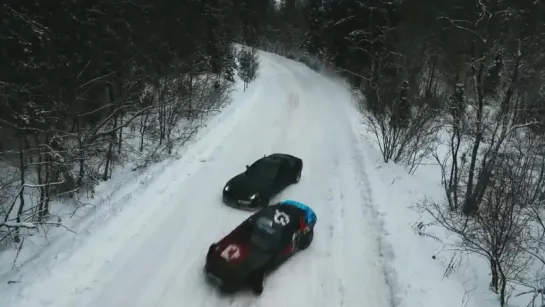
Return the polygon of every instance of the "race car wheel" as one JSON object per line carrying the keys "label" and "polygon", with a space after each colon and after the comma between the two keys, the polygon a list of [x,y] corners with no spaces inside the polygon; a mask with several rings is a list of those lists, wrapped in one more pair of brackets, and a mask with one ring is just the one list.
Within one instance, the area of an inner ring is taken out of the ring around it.
{"label": "race car wheel", "polygon": [[250,285],[254,294],[259,295],[261,295],[263,291],[264,287],[264,280],[265,278],[264,271],[260,269],[252,273],[252,274],[249,279]]}
{"label": "race car wheel", "polygon": [[252,291],[257,295],[261,295],[263,291],[264,286],[263,281],[260,283],[254,284],[252,287]]}
{"label": "race car wheel", "polygon": [[309,232],[302,236],[299,242],[299,248],[302,250],[304,250],[309,247],[313,240],[313,230],[312,228]]}

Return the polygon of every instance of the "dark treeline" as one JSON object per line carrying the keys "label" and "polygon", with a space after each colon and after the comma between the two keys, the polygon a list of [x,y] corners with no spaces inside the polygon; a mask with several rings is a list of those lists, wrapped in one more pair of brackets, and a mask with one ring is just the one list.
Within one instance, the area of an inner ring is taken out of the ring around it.
{"label": "dark treeline", "polygon": [[[302,62],[319,71],[335,71],[346,78],[359,100],[364,122],[380,146],[385,162],[401,163],[412,174],[425,159],[434,158],[441,167],[445,198],[443,202],[426,201],[421,206],[436,222],[458,236],[457,249],[482,256],[490,266],[491,289],[499,294],[501,306],[507,304],[509,285],[524,285],[534,299],[545,292],[530,276],[537,262],[545,263],[545,193],[545,2],[533,0],[394,0],[233,0],[33,1],[4,1],[0,10],[0,149],[6,169],[0,182],[0,241],[20,242],[20,227],[51,223],[50,201],[65,196],[80,206],[77,196],[112,176],[112,166],[124,164],[130,157],[139,157],[135,170],[174,152],[174,148],[192,137],[205,114],[218,111],[227,102],[236,75],[247,84],[257,76],[258,60],[255,48],[277,53]],[[447,156],[436,152],[437,144],[447,149]],[[233,43],[250,46],[237,53]]]}

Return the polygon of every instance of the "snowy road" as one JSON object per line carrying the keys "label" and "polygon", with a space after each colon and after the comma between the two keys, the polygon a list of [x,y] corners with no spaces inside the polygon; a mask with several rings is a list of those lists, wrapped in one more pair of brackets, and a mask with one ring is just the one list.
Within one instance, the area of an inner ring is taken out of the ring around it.
{"label": "snowy road", "polygon": [[[5,307],[123,307],[280,306],[311,306],[388,307],[392,305],[381,257],[381,228],[375,217],[370,186],[366,177],[364,161],[352,123],[354,119],[349,92],[340,85],[310,70],[303,65],[274,55],[262,53],[260,76],[223,116],[221,123],[212,128],[188,150],[184,158],[174,162],[153,180],[135,199],[136,203],[89,237],[86,242],[49,274],[44,275]],[[295,256],[266,280],[264,293],[259,298],[245,291],[232,297],[224,297],[204,283],[202,272],[204,257],[210,243],[220,238],[250,214],[227,207],[221,203],[221,191],[226,181],[256,159],[272,152],[285,152],[301,157],[305,162],[301,181],[286,190],[276,200],[291,198],[310,204],[319,216],[314,241],[309,249]]]}

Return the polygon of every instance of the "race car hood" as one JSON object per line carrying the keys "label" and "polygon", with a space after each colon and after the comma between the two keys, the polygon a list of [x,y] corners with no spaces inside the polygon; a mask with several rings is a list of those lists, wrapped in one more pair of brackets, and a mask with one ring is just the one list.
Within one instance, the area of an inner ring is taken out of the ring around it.
{"label": "race car hood", "polygon": [[239,283],[243,283],[250,273],[256,269],[261,267],[269,261],[270,255],[257,247],[240,240],[234,240],[227,238],[218,243],[214,248],[210,256],[207,260],[208,271],[226,282]]}
{"label": "race car hood", "polygon": [[232,197],[243,200],[247,200],[254,194],[258,193],[262,193],[266,188],[270,184],[262,180],[248,176],[244,172],[230,179],[226,185],[228,188],[228,192]]}

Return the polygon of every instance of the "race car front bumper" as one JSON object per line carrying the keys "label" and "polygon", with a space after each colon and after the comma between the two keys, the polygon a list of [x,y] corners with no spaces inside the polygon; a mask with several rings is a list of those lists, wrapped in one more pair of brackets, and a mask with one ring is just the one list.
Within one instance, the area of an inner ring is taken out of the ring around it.
{"label": "race car front bumper", "polygon": [[224,282],[222,279],[208,271],[205,270],[205,273],[208,280],[209,281],[213,284],[220,287],[223,286]]}
{"label": "race car front bumper", "polygon": [[[240,278],[240,276],[230,276],[230,278],[227,278],[228,274],[225,272],[217,271],[219,272],[212,272],[211,268],[207,264],[204,269],[204,273],[206,278],[209,283],[219,288],[223,292],[231,293],[235,292],[239,289],[244,285],[244,279]],[[219,275],[226,275],[224,276],[217,276]],[[219,268],[215,268],[216,270]],[[217,274],[222,273],[224,274]]]}

